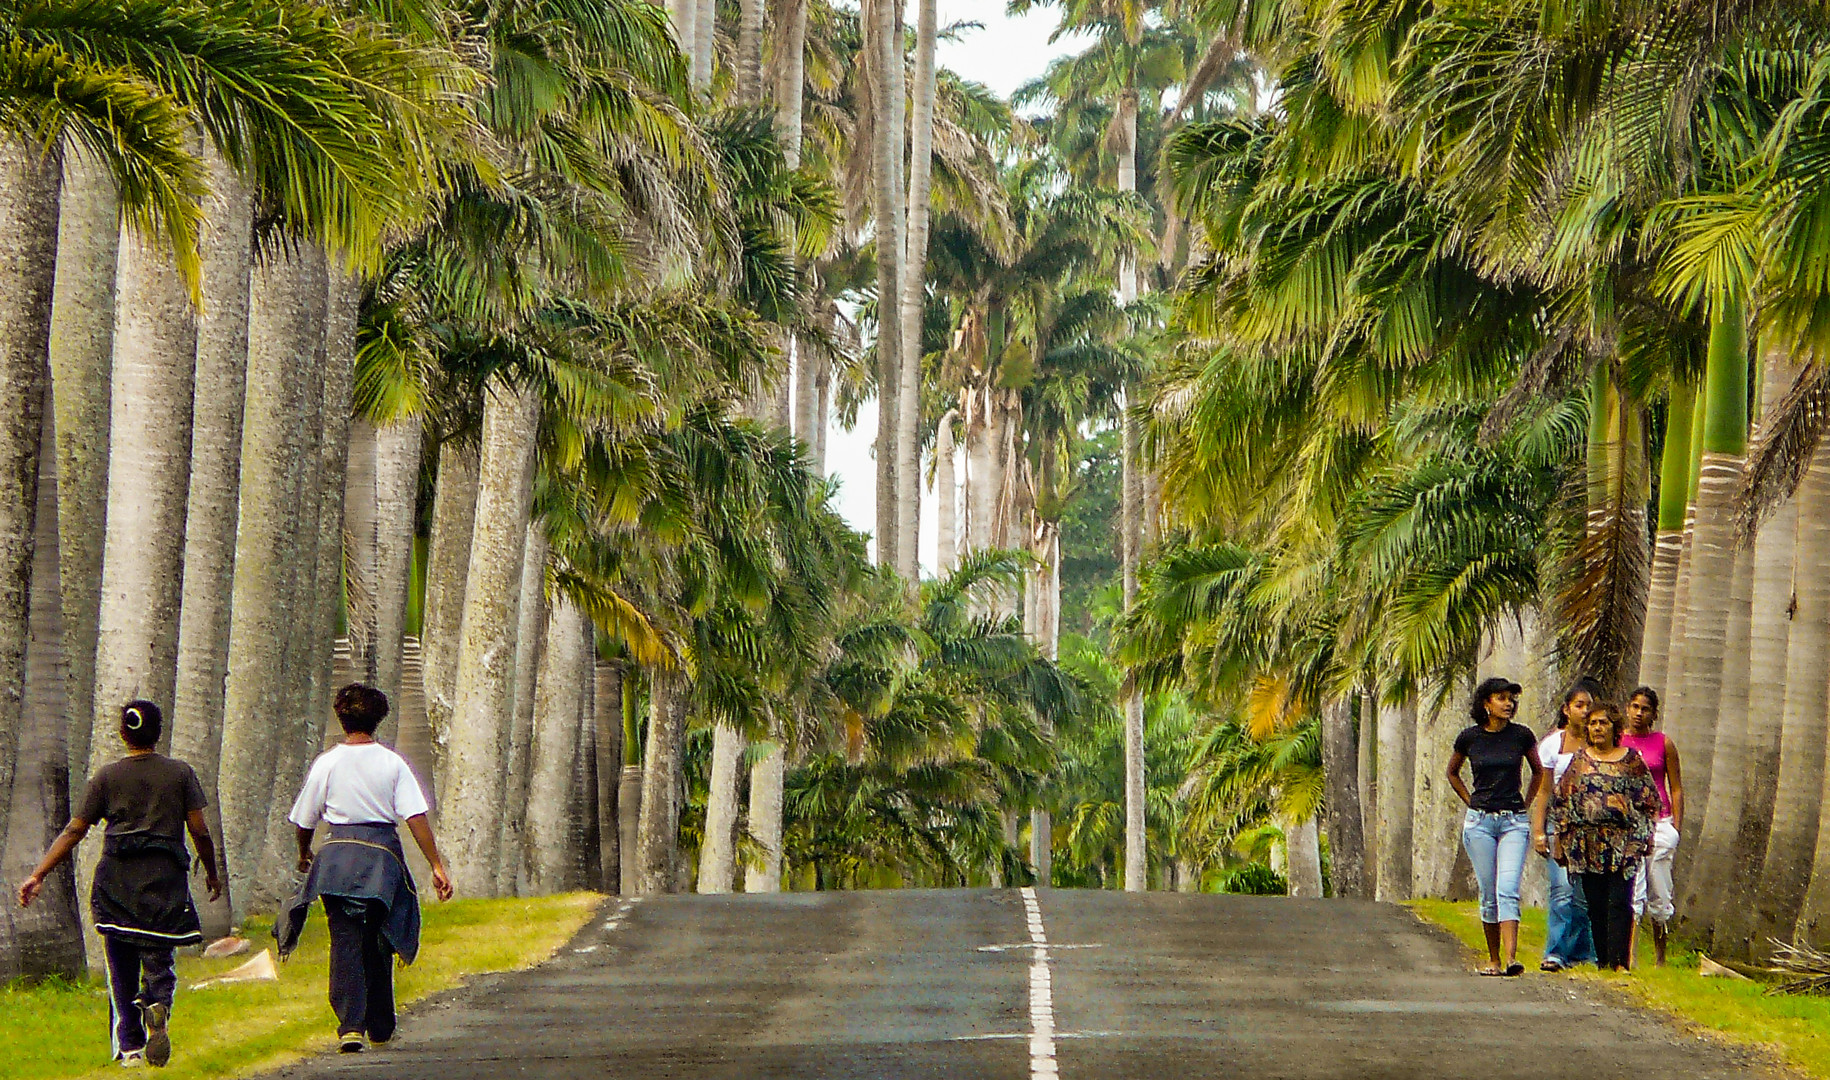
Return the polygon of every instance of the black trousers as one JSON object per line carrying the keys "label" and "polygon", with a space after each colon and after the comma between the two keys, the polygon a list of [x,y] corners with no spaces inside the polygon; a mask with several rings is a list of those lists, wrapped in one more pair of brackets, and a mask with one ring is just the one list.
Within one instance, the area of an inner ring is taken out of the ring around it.
{"label": "black trousers", "polygon": [[1628,965],[1633,917],[1631,912],[1632,882],[1622,870],[1606,873],[1583,873],[1578,876],[1587,902],[1598,966],[1604,970]]}
{"label": "black trousers", "polygon": [[396,1024],[393,978],[393,954],[381,931],[388,910],[379,902],[328,896],[324,898],[330,933],[329,1001],[337,1016],[339,1035],[363,1031],[373,1040],[384,1041],[392,1037]]}
{"label": "black trousers", "polygon": [[104,934],[103,940],[110,995],[111,1033],[114,1057],[144,1049],[148,1040],[140,1009],[156,1004],[169,1006],[173,1003],[176,983],[173,948],[168,946],[146,946]]}

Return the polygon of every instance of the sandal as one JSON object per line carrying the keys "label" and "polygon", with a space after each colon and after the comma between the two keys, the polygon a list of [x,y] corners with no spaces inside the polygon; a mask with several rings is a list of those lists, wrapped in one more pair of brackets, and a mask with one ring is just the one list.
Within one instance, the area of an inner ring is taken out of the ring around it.
{"label": "sandal", "polygon": [[1547,957],[1541,962],[1539,970],[1543,972],[1552,973],[1560,973],[1563,969],[1562,964],[1557,959]]}
{"label": "sandal", "polygon": [[1476,970],[1478,975],[1484,977],[1500,977],[1504,975],[1503,971],[1496,967],[1484,967]]}
{"label": "sandal", "polygon": [[1515,961],[1510,963],[1503,973],[1503,977],[1516,977],[1525,973],[1525,966],[1521,963]]}

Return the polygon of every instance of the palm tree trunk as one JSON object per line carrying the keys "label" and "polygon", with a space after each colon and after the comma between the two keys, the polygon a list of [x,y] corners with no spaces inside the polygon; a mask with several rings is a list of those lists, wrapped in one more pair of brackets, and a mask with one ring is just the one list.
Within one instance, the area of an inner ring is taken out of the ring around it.
{"label": "palm tree trunk", "polygon": [[346,634],[360,680],[375,684],[378,603],[375,597],[377,585],[377,456],[376,429],[365,417],[357,416],[352,419],[344,487],[344,521],[348,550],[345,562],[344,590],[347,613]]}
{"label": "palm tree trunk", "polygon": [[322,413],[322,440],[319,447],[319,476],[316,560],[311,601],[317,627],[310,641],[310,672],[313,682],[308,715],[315,727],[307,744],[308,759],[322,748],[328,726],[333,696],[333,650],[342,609],[345,524],[344,512],[352,416],[357,324],[363,287],[359,278],[340,268],[332,268],[327,276],[327,301],[324,337],[325,358]]}
{"label": "palm tree trunk", "polygon": [[[1733,499],[1744,465],[1746,447],[1747,387],[1746,329],[1739,305],[1731,303],[1712,323],[1707,376],[1708,388],[1692,559],[1692,583],[1685,632],[1690,646],[1682,676],[1682,713],[1673,713],[1672,720],[1682,725],[1677,734],[1683,753],[1686,817],[1705,822],[1712,788],[1727,642],[1726,637],[1734,575]],[[1686,848],[1680,848],[1677,873],[1684,874],[1687,868]],[[1726,756],[1723,767],[1739,769],[1741,761]]]}
{"label": "palm tree trunk", "polygon": [[583,674],[586,655],[586,625],[577,609],[563,595],[555,598],[546,617],[546,646],[540,657],[532,749],[532,775],[527,787],[526,854],[530,895],[545,895],[565,888],[568,868],[575,854],[567,826],[581,741],[584,696]]}
{"label": "palm tree trunk", "polygon": [[440,447],[427,564],[422,639],[423,683],[436,805],[442,807],[448,776],[446,762],[451,716],[455,700],[456,667],[479,484],[479,460],[477,448],[448,441]]}
{"label": "palm tree trunk", "polygon": [[1333,892],[1336,897],[1361,897],[1365,895],[1365,854],[1357,776],[1358,748],[1353,726],[1353,697],[1331,701],[1324,706],[1322,716],[1324,771],[1326,790],[1326,825],[1331,847]]}
{"label": "palm tree trunk", "polygon": [[277,252],[258,262],[252,270],[248,324],[246,397],[263,405],[245,412],[241,448],[241,477],[218,786],[230,894],[238,923],[256,904],[253,889],[265,846],[282,738],[294,722],[286,644],[295,629],[297,614],[290,605],[300,514],[297,479],[307,468],[302,434],[313,411],[307,382],[316,353],[299,345],[322,331],[324,277],[314,276],[300,252]]}
{"label": "palm tree trunk", "polygon": [[1378,756],[1377,743],[1378,732],[1376,703],[1369,693],[1356,697],[1354,704],[1357,721],[1357,790],[1361,814],[1361,828],[1363,840],[1363,898],[1376,899],[1378,891],[1377,877],[1380,861],[1378,815],[1378,799],[1379,793],[1377,777]]}
{"label": "palm tree trunk", "polygon": [[[396,701],[402,688],[401,659],[414,554],[422,446],[422,425],[419,416],[407,416],[374,430],[375,449],[374,641],[371,665],[374,684]],[[404,741],[397,725],[396,741]]]}
{"label": "palm tree trunk", "polygon": [[[71,814],[66,742],[67,726],[65,635],[61,595],[55,414],[49,378],[43,382],[42,431],[37,464],[37,484],[28,617],[29,634],[24,657],[23,709],[18,739],[9,822],[0,839],[0,879],[13,883],[26,877]],[[46,889],[33,907],[0,919],[0,979],[34,978],[51,975],[74,979],[84,970],[83,924],[78,915],[73,868],[66,862],[47,880]]]}
{"label": "palm tree trunk", "polygon": [[523,848],[523,835],[527,827],[537,693],[547,676],[545,653],[548,645],[549,613],[545,590],[545,574],[550,546],[543,530],[534,522],[527,526],[518,596],[512,720],[500,733],[499,753],[503,762],[500,824],[496,878],[497,895],[515,896],[518,882],[531,881],[533,847]]}
{"label": "palm tree trunk", "polygon": [[957,559],[957,516],[958,496],[955,460],[954,426],[959,416],[957,409],[950,409],[942,418],[938,426],[935,454],[936,470],[935,486],[937,506],[937,563],[935,571],[937,577],[944,578],[951,573]]}
{"label": "palm tree trunk", "polygon": [[743,890],[748,893],[773,893],[781,891],[783,826],[783,792],[785,780],[785,754],[782,744],[775,742],[763,743],[762,755],[752,767],[750,782],[749,824],[750,836],[764,852],[761,864],[746,867]]}
{"label": "palm tree trunk", "polygon": [[[640,877],[639,868],[639,827],[642,798],[643,766],[627,760],[632,752],[629,727],[625,725],[624,764],[620,772],[617,803],[619,810],[618,825],[620,894],[637,896]],[[631,706],[626,697],[625,710]]]}
{"label": "palm tree trunk", "polygon": [[921,502],[920,409],[922,337],[926,300],[926,269],[930,216],[933,129],[936,97],[935,55],[937,28],[937,0],[919,0],[909,153],[904,252],[900,272],[900,378],[897,411],[897,568],[907,582],[919,581],[919,514]]}
{"label": "palm tree trunk", "polygon": [[1667,730],[1681,731],[1684,708],[1684,676],[1693,647],[1687,628],[1692,584],[1695,577],[1692,564],[1694,555],[1698,492],[1700,487],[1703,429],[1707,414],[1707,384],[1698,386],[1696,403],[1693,407],[1684,532],[1680,550],[1677,582],[1674,590],[1671,640],[1665,686],[1668,692],[1661,711],[1665,713]]}
{"label": "palm tree trunk", "polygon": [[1413,826],[1415,803],[1414,781],[1416,765],[1416,708],[1413,700],[1408,699],[1398,706],[1380,705],[1378,709],[1378,842],[1377,899],[1384,901],[1410,900],[1412,893]]}
{"label": "palm tree trunk", "polygon": [[746,105],[761,104],[763,99],[762,58],[764,11],[764,0],[741,0],[740,7],[736,65],[737,100]]}
{"label": "palm tree trunk", "polygon": [[501,733],[512,721],[519,594],[530,505],[539,402],[533,393],[494,383],[485,399],[483,442],[471,550],[465,590],[453,709],[450,722],[447,794],[440,829],[451,838],[453,885],[467,896],[493,896],[502,791]]}
{"label": "palm tree trunk", "polygon": [[[616,895],[623,891],[621,872],[620,783],[623,765],[623,668],[620,662],[595,660],[595,648],[590,648],[594,681],[592,720],[595,733],[594,750],[596,758],[597,810],[600,880],[596,886],[605,894]],[[587,626],[587,646],[595,645],[591,628]]]}
{"label": "palm tree trunk", "polygon": [[666,8],[669,15],[676,42],[682,55],[686,59],[690,73],[695,55],[694,40],[697,27],[698,0],[667,0]]}
{"label": "palm tree trunk", "polygon": [[597,793],[598,789],[596,735],[592,714],[594,690],[594,676],[589,664],[588,646],[580,649],[580,664],[575,675],[580,689],[581,705],[577,727],[578,735],[567,820],[570,853],[567,889],[579,890],[596,888],[602,877],[599,854]]}
{"label": "palm tree trunk", "polygon": [[721,723],[714,728],[711,769],[703,840],[700,851],[697,891],[704,894],[722,894],[732,892],[735,876],[735,841],[738,813],[738,795],[745,744],[743,736],[734,729]]}
{"label": "palm tree trunk", "polygon": [[[1135,689],[1126,694],[1124,705],[1126,892],[1147,890],[1145,735],[1144,704],[1141,693]],[[1126,611],[1137,601],[1141,540],[1141,480],[1137,463],[1138,441],[1137,423],[1127,411],[1121,422],[1121,501],[1122,595]]]}
{"label": "palm tree trunk", "polygon": [[693,62],[691,74],[693,87],[703,91],[709,88],[715,70],[716,22],[716,0],[698,0],[695,15],[696,24],[693,41]]}
{"label": "palm tree trunk", "polygon": [[86,781],[94,715],[95,643],[98,635],[108,482],[115,293],[120,232],[117,189],[112,175],[86,153],[74,152],[65,157],[56,241],[56,270],[49,347],[55,406],[58,410],[59,540],[68,668],[68,752],[71,783],[79,785]]}
{"label": "palm tree trunk", "polygon": [[[1031,632],[1043,657],[1052,662],[1058,658],[1059,633],[1060,561],[1060,521],[1044,519],[1038,523],[1039,540],[1037,546],[1038,565],[1032,580],[1035,599]],[[1052,885],[1052,820],[1050,810],[1044,805],[1038,805],[1031,810],[1031,861],[1039,888]],[[1055,735],[1052,721],[1044,719],[1041,726],[1043,736],[1052,741]]]}
{"label": "palm tree trunk", "polygon": [[803,110],[805,79],[805,44],[807,20],[807,0],[776,0],[774,19],[776,36],[772,68],[776,78],[774,93],[777,133],[782,140],[788,166],[793,169],[799,166],[803,139]]}
{"label": "palm tree trunk", "polygon": [[888,0],[869,0],[863,9],[865,22],[864,70],[870,93],[869,113],[873,168],[875,253],[879,303],[877,334],[878,410],[875,553],[880,566],[901,567],[896,549],[899,532],[897,497],[901,489],[897,471],[900,391],[903,354],[896,298],[900,298],[905,227],[903,176],[901,157],[903,92],[899,10]]}
{"label": "palm tree trunk", "polygon": [[1288,895],[1295,898],[1320,898],[1323,894],[1323,882],[1320,861],[1319,833],[1316,819],[1312,817],[1298,823],[1282,821],[1286,840]]}
{"label": "palm tree trunk", "polygon": [[[224,850],[218,783],[239,511],[252,252],[251,198],[248,189],[220,158],[212,156],[208,230],[201,242],[203,310],[198,318],[191,455],[172,733],[173,754],[193,765],[208,801],[205,814],[220,857]],[[211,902],[194,872],[193,889],[207,938],[226,937],[234,923],[229,896]]]}
{"label": "palm tree trunk", "polygon": [[1669,666],[1674,599],[1688,500],[1688,475],[1691,452],[1690,437],[1695,401],[1694,388],[1680,382],[1672,387],[1666,420],[1663,456],[1661,462],[1657,528],[1648,599],[1645,633],[1641,656],[1641,681],[1656,688],[1665,686]]}
{"label": "palm tree trunk", "polygon": [[651,716],[643,760],[635,892],[639,895],[656,895],[672,892],[675,884],[675,862],[678,844],[678,804],[674,793],[680,778],[680,759],[683,743],[687,689],[679,673],[656,669],[650,677]]}

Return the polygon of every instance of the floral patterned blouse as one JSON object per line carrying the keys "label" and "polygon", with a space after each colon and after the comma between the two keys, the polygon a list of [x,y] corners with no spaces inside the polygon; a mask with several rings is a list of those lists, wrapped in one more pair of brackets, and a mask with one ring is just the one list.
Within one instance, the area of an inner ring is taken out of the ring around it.
{"label": "floral patterned blouse", "polygon": [[1611,762],[1598,760],[1585,748],[1579,751],[1556,788],[1551,810],[1556,834],[1556,855],[1570,873],[1602,873],[1629,870],[1651,852],[1651,841],[1661,802],[1651,774],[1638,752],[1630,748],[1623,759]]}

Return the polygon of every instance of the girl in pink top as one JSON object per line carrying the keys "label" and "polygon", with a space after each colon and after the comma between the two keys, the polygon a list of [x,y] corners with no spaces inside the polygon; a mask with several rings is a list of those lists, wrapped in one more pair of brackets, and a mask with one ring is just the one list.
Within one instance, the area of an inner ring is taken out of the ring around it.
{"label": "girl in pink top", "polygon": [[1653,930],[1656,962],[1661,967],[1665,963],[1669,921],[1674,913],[1672,867],[1680,837],[1684,803],[1679,750],[1664,732],[1653,730],[1659,715],[1659,695],[1652,688],[1643,686],[1635,690],[1626,709],[1628,730],[1621,738],[1621,744],[1636,749],[1652,773],[1661,801],[1660,816],[1655,826],[1652,854],[1643,862],[1635,879],[1633,902],[1636,930],[1638,917],[1649,914]]}

